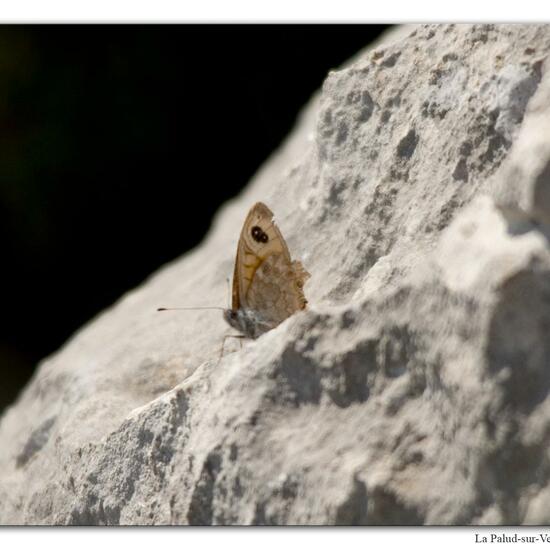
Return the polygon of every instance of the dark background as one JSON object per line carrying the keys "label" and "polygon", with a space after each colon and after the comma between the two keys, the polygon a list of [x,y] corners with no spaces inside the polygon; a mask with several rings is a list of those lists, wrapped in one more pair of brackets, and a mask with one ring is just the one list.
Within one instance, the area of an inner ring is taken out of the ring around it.
{"label": "dark background", "polygon": [[14,399],[40,359],[56,350],[78,327],[166,262],[199,243],[219,205],[238,192],[292,128],[296,116],[330,70],[337,67],[378,36],[387,26],[270,25],[266,26],[0,26],[0,230],[2,237],[2,309],[0,333],[0,411]]}

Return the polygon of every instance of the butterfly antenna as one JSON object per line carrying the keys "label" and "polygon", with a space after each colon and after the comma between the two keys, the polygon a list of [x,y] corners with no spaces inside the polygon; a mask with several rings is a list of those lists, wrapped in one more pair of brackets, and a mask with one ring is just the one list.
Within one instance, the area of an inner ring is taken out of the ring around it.
{"label": "butterfly antenna", "polygon": [[164,311],[185,310],[206,310],[208,309],[223,310],[225,309],[221,307],[209,306],[199,306],[197,307],[186,307],[170,308],[166,308],[162,307],[157,309],[157,312]]}

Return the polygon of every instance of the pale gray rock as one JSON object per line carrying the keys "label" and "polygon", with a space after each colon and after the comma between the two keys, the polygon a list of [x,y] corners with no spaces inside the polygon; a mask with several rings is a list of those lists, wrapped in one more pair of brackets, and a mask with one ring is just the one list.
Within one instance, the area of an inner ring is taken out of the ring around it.
{"label": "pale gray rock", "polygon": [[[7,524],[513,524],[550,522],[550,277],[548,164],[550,157],[549,77],[544,60],[550,47],[550,27],[543,25],[429,25],[397,30],[339,70],[331,72],[282,148],[266,163],[242,195],[222,208],[202,246],[162,269],[77,333],[59,352],[43,362],[25,390],[0,422],[0,522]],[[260,199],[273,209],[291,250],[312,275],[305,288],[310,307],[239,350],[238,343],[219,361],[219,347],[226,330],[220,312],[206,311],[155,314],[157,306],[225,305],[237,238],[248,207]]]}
{"label": "pale gray rock", "polygon": [[[550,222],[550,143],[547,137],[550,133],[550,79],[544,79],[539,85],[527,108],[521,130],[514,143],[503,167],[501,176],[494,183],[493,194],[495,201],[507,214],[509,219],[513,218],[517,221],[534,222],[539,222],[547,226]],[[538,70],[547,72],[548,62],[541,61]]]}

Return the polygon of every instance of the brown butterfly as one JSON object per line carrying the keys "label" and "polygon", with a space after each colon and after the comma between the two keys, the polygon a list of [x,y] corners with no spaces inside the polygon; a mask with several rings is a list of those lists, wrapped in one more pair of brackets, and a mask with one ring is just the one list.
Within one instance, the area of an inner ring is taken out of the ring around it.
{"label": "brown butterfly", "polygon": [[232,308],[224,310],[224,319],[247,338],[256,338],[276,326],[297,311],[305,309],[307,302],[303,289],[304,283],[310,276],[299,261],[292,261],[284,238],[273,220],[273,213],[265,204],[258,202],[251,208],[245,221],[239,239],[233,277]]}
{"label": "brown butterfly", "polygon": [[[234,270],[231,309],[217,308],[223,310],[223,315],[228,324],[242,333],[242,337],[254,339],[277,326],[295,312],[305,309],[307,304],[303,289],[305,282],[310,276],[299,261],[292,261],[287,245],[280,231],[273,220],[273,213],[265,204],[258,202],[251,208],[243,225],[238,244]],[[196,308],[171,308],[175,309],[198,309]]]}

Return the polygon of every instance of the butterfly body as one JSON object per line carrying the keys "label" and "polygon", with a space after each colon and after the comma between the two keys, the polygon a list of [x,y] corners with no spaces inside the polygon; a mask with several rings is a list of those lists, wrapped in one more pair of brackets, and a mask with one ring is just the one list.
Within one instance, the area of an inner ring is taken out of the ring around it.
{"label": "butterfly body", "polygon": [[276,326],[297,311],[305,309],[307,302],[303,290],[304,283],[310,276],[299,261],[292,260],[284,238],[273,220],[273,213],[265,204],[258,202],[251,209],[244,223],[238,243],[233,280],[232,308],[224,311],[224,317],[228,324],[248,338],[256,338]]}
{"label": "butterfly body", "polygon": [[262,334],[273,328],[273,324],[266,319],[262,318],[261,314],[257,311],[246,309],[239,309],[235,310],[231,309],[225,309],[223,313],[224,318],[229,325],[237,330],[247,338],[256,339]]}

